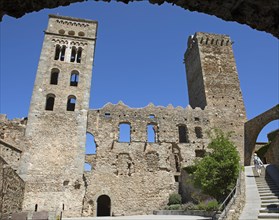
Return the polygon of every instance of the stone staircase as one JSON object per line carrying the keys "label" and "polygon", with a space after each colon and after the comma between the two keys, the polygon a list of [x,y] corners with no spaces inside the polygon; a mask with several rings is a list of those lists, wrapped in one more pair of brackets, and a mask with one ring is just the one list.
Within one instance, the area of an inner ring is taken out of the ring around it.
{"label": "stone staircase", "polygon": [[[265,169],[262,169],[262,173],[260,177],[255,177],[257,186],[261,201],[261,208],[259,211],[258,219],[263,220],[279,220],[279,188],[269,175],[265,172]],[[257,176],[257,174],[254,170],[255,176]]]}

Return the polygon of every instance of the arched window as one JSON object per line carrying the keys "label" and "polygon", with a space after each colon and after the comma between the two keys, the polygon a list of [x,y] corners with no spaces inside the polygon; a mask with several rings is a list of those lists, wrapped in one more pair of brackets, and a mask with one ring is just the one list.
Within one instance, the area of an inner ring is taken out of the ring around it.
{"label": "arched window", "polygon": [[65,55],[66,47],[67,46],[63,45],[61,51],[60,61],[64,61]]}
{"label": "arched window", "polygon": [[55,60],[59,60],[59,58],[61,50],[61,46],[60,45],[56,45],[55,52],[55,57],[54,58]]}
{"label": "arched window", "polygon": [[60,45],[56,45],[55,51],[55,55],[54,59],[57,60],[64,61],[65,56],[66,46],[64,45],[61,47]]}
{"label": "arched window", "polygon": [[130,142],[131,134],[130,136],[131,131],[131,127],[129,123],[120,123],[119,126],[119,137],[118,141],[121,142]]}
{"label": "arched window", "polygon": [[158,126],[154,124],[148,124],[147,127],[147,142],[152,143],[153,143],[157,142],[157,138]]}
{"label": "arched window", "polygon": [[96,145],[94,137],[91,133],[86,133],[86,154],[96,154]]}
{"label": "arched window", "polygon": [[195,129],[196,137],[200,139],[201,138],[203,138],[202,129],[201,127],[195,127]]}
{"label": "arched window", "polygon": [[71,76],[70,86],[78,86],[79,76],[79,75],[78,71],[72,71]]}
{"label": "arched window", "polygon": [[53,111],[54,108],[55,96],[54,94],[48,94],[46,97],[46,101],[45,110]]}
{"label": "arched window", "polygon": [[56,69],[52,69],[51,73],[50,84],[55,85],[59,84],[58,83],[59,70],[55,68]]}
{"label": "arched window", "polygon": [[188,130],[186,126],[184,125],[179,125],[178,127],[179,139],[179,143],[189,143],[188,132]]}
{"label": "arched window", "polygon": [[81,61],[82,49],[83,48],[79,47],[77,53],[77,63],[81,63]]}
{"label": "arched window", "polygon": [[73,46],[71,50],[71,55],[70,62],[75,62],[76,58],[77,51],[76,47]]}
{"label": "arched window", "polygon": [[67,106],[67,111],[75,111],[76,99],[76,97],[74,96],[70,96],[68,97]]}

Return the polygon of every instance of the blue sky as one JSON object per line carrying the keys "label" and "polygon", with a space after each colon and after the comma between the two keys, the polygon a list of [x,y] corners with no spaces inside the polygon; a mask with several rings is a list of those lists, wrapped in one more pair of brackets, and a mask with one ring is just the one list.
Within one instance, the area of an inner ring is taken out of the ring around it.
{"label": "blue sky", "polygon": [[[127,4],[113,2],[109,3],[89,1],[49,10],[44,10],[24,16],[18,20],[5,16],[0,24],[1,28],[0,86],[0,113],[7,114],[9,118],[19,118],[27,116],[44,35],[48,20],[48,14],[56,14],[94,20],[99,22],[90,101],[90,108],[100,108],[108,102],[116,103],[120,100],[131,107],[144,107],[151,102],[157,105],[166,106],[171,103],[175,106],[187,107],[188,99],[185,69],[183,62],[183,56],[186,49],[188,36],[198,31],[229,35],[234,42],[233,47],[248,119],[252,118],[279,103],[278,78],[279,73],[278,58],[278,39],[267,33],[254,30],[245,25],[241,25],[235,22],[226,22],[213,16],[187,11],[171,4],[153,5],[147,2],[138,2]],[[265,136],[267,132],[278,128],[278,120],[267,125],[263,130],[258,140],[265,141]]]}

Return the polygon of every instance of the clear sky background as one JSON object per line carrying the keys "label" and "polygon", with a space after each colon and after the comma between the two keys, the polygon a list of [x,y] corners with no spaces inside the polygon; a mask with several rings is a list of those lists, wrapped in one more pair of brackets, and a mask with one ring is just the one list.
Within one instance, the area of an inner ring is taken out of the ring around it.
{"label": "clear sky background", "polygon": [[[44,10],[26,15],[20,19],[16,19],[5,16],[0,24],[1,28],[0,87],[0,113],[7,114],[9,119],[27,117],[38,63],[44,35],[43,31],[47,29],[48,14],[55,14],[95,20],[99,23],[92,82],[90,104],[90,108],[100,108],[108,102],[115,104],[121,100],[130,107],[144,107],[151,102],[155,105],[167,106],[169,104],[185,107],[189,104],[185,71],[183,59],[188,37],[196,32],[206,32],[229,35],[234,42],[233,47],[248,119],[255,117],[279,103],[278,78],[279,73],[278,54],[278,40],[270,34],[254,30],[247,26],[232,22],[226,22],[213,16],[187,11],[171,4],[153,5],[147,2],[138,2],[127,4],[113,2],[109,3],[89,1],[49,10]],[[279,121],[277,120],[267,125],[260,134],[258,141],[266,141],[265,134],[279,127]]]}

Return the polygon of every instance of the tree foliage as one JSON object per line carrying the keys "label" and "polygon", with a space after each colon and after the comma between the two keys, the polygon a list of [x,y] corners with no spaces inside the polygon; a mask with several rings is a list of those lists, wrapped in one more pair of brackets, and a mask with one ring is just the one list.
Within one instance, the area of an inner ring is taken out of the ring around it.
{"label": "tree foliage", "polygon": [[229,134],[225,134],[219,130],[214,130],[214,133],[210,134],[211,141],[207,148],[213,150],[196,164],[196,169],[193,175],[194,185],[197,187],[201,188],[202,192],[211,196],[218,200],[220,202],[228,195],[235,185],[237,180],[240,169],[240,163],[239,165],[240,158],[237,150],[235,146],[229,139]]}

